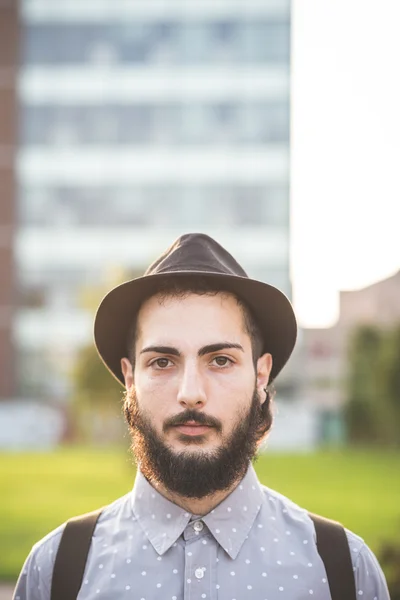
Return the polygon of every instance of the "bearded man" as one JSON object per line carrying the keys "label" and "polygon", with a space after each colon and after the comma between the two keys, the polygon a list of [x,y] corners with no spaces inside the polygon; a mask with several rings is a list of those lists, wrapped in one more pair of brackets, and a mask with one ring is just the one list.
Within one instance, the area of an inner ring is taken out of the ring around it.
{"label": "bearded man", "polygon": [[126,388],[124,410],[138,467],[134,490],[104,509],[64,524],[35,545],[22,570],[14,596],[15,600],[156,600],[302,600],[312,597],[322,600],[389,600],[386,583],[375,557],[360,537],[338,525],[310,514],[278,493],[261,485],[250,462],[271,427],[271,384],[286,363],[295,345],[297,326],[289,300],[273,286],[250,279],[233,257],[213,239],[200,233],[181,236],[147,271],[144,276],[118,286],[103,299],[96,316],[95,335],[97,350],[108,369]]}

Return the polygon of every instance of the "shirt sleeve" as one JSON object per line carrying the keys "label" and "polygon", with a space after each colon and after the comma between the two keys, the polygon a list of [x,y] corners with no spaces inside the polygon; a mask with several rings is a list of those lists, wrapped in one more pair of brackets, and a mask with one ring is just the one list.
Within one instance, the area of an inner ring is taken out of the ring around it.
{"label": "shirt sleeve", "polygon": [[355,580],[357,597],[361,600],[390,600],[389,592],[384,574],[375,556],[365,543],[360,550],[354,562]]}
{"label": "shirt sleeve", "polygon": [[50,534],[33,547],[20,573],[13,596],[13,600],[50,600],[51,590],[51,582],[54,563],[56,554],[60,540],[63,526]]}

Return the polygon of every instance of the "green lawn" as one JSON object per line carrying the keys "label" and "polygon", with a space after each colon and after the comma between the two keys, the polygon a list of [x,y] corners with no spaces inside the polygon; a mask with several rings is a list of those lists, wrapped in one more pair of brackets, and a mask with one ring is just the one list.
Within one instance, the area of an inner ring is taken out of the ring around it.
{"label": "green lawn", "polygon": [[[17,454],[0,454],[0,546],[2,550],[0,564],[0,580],[15,580],[25,558],[34,542],[68,518],[104,505],[129,491],[133,483],[134,471],[131,459],[125,450],[101,450],[81,449],[61,449],[53,453]],[[400,538],[400,453],[348,451],[343,452],[322,452],[310,455],[266,454],[257,461],[256,468],[262,482],[286,495],[296,502],[310,510],[338,520],[364,538],[374,551],[378,550],[381,540]]]}

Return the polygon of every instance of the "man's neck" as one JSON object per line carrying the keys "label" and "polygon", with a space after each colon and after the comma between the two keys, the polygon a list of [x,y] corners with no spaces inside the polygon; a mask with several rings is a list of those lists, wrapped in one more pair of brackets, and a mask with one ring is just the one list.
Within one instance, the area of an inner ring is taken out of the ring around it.
{"label": "man's neck", "polygon": [[203,516],[207,514],[223,501],[237,486],[240,482],[240,478],[228,489],[216,492],[213,494],[200,498],[190,498],[181,496],[170,491],[161,484],[155,485],[152,482],[151,484],[156,490],[166,498],[178,506],[190,513],[199,516]]}

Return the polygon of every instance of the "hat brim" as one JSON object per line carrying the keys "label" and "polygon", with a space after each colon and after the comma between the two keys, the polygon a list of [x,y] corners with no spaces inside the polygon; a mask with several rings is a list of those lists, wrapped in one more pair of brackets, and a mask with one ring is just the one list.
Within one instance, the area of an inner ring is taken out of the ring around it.
{"label": "hat brim", "polygon": [[123,283],[112,290],[103,298],[96,313],[94,331],[95,344],[102,360],[111,373],[121,384],[125,385],[121,365],[121,359],[128,356],[128,333],[143,301],[158,291],[161,283],[182,276],[191,276],[195,279],[200,276],[214,281],[217,288],[232,292],[247,303],[253,312],[261,331],[264,340],[263,353],[270,352],[274,361],[269,382],[273,381],[286,363],[292,352],[296,341],[297,331],[296,319],[290,301],[282,292],[273,286],[250,278],[217,273],[185,271],[180,271],[172,273],[148,275]]}

